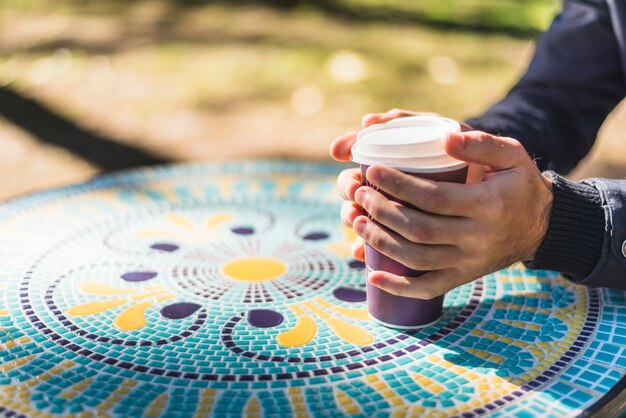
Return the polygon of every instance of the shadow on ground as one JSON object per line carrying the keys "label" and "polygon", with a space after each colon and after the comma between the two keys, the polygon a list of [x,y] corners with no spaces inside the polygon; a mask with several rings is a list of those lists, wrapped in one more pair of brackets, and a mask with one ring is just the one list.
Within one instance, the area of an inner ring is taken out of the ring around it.
{"label": "shadow on ground", "polygon": [[56,113],[36,100],[26,97],[7,87],[0,87],[0,115],[15,125],[28,132],[42,142],[64,148],[92,164],[105,171],[110,171],[142,166],[164,164],[172,161],[125,143],[110,137],[101,135],[79,126],[72,121]]}

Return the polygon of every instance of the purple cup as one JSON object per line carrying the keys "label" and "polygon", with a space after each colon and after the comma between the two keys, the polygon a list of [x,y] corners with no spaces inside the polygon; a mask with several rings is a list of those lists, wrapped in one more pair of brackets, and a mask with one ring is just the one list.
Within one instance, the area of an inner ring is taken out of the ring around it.
{"label": "purple cup", "polygon": [[[391,328],[412,329],[424,327],[434,322],[441,316],[444,297],[443,295],[430,299],[419,299],[399,296],[392,294],[368,283],[366,288],[369,314],[378,322]],[[366,243],[365,248],[365,257],[366,271],[385,271],[400,276],[417,277],[427,272],[412,269],[381,253]],[[466,183],[468,166],[452,171],[433,173],[406,173],[414,176],[439,181],[461,183]],[[361,171],[364,185],[373,187],[366,179],[366,171],[369,165],[361,165]],[[388,198],[410,207],[414,207],[399,199],[382,191],[378,190]]]}
{"label": "purple cup", "polygon": [[[455,121],[446,118],[417,116],[397,119],[386,123],[368,127],[360,132],[352,149],[352,160],[360,164],[363,184],[372,187],[366,178],[366,170],[373,164],[395,168],[410,175],[437,181],[466,183],[468,164],[448,157],[443,148],[442,140],[447,133],[460,131],[460,125]],[[399,329],[415,329],[427,326],[438,320],[442,313],[444,295],[429,300],[397,296],[368,283],[366,288],[369,314],[375,321],[387,327]],[[366,274],[372,271],[385,271],[399,276],[418,277],[426,272],[414,270],[387,256],[366,244],[365,249]],[[413,206],[379,189],[388,198],[415,209]]]}

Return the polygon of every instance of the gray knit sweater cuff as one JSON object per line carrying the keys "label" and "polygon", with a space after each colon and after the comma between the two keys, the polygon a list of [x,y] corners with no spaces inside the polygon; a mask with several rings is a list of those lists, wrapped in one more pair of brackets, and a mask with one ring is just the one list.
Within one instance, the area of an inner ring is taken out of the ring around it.
{"label": "gray knit sweater cuff", "polygon": [[547,233],[533,260],[525,263],[529,268],[559,271],[573,281],[579,282],[589,275],[597,264],[601,256],[604,237],[605,217],[599,191],[591,185],[581,182],[571,182],[550,171],[545,171],[543,175],[551,180],[553,187],[553,205]]}

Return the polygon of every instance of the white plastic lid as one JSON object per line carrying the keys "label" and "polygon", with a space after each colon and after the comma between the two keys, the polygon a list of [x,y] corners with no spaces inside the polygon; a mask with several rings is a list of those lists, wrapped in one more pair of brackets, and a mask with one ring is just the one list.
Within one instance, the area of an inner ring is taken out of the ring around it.
{"label": "white plastic lid", "polygon": [[394,119],[388,122],[371,126],[364,129],[357,134],[357,140],[351,149],[352,160],[358,164],[373,165],[382,165],[396,168],[410,172],[432,172],[453,171],[468,164],[450,157],[443,148],[443,140],[448,132],[459,132],[461,128],[459,123],[451,119],[434,116],[412,116]]}

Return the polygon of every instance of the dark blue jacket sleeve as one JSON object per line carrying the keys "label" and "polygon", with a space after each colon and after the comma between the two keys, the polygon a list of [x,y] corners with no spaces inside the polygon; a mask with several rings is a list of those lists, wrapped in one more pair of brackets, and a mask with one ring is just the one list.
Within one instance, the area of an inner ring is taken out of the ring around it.
{"label": "dark blue jacket sleeve", "polygon": [[606,287],[626,289],[626,180],[590,179],[585,181],[597,188],[602,199],[602,206],[606,220],[605,237],[600,258],[591,273],[582,280],[583,284],[599,287]]}
{"label": "dark blue jacket sleeve", "polygon": [[[612,27],[612,21],[618,23],[605,0],[565,0],[563,11],[540,40],[527,72],[502,101],[496,104],[479,117],[467,121],[476,129],[520,140],[541,169],[549,169],[564,173],[570,171],[589,151],[605,118],[626,94],[625,80],[616,33],[623,34],[625,27]],[[620,288],[626,289],[626,180],[590,179],[575,183],[549,170],[543,174],[552,180],[553,188],[553,205],[547,233],[533,260],[525,261],[528,267],[559,271],[573,281],[592,286]]]}
{"label": "dark blue jacket sleeve", "polygon": [[565,0],[563,10],[537,44],[535,54],[526,73],[502,101],[496,104],[479,117],[466,121],[475,129],[517,139],[522,143],[541,169],[549,169],[566,174],[588,153],[605,118],[626,94],[625,78],[622,70],[617,40],[612,27],[608,6],[604,0],[571,1]]}

